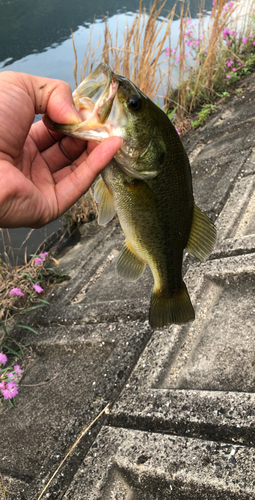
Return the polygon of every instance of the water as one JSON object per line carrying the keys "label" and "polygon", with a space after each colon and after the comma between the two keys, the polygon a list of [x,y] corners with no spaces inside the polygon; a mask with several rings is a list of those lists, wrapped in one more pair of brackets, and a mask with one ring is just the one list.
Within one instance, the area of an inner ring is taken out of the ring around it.
{"label": "water", "polygon": [[[94,22],[92,40],[94,47],[99,39],[103,40],[104,24],[103,14],[107,17],[110,29],[114,32],[118,18],[119,33],[123,31],[127,20],[132,20],[139,7],[139,1],[125,0],[125,4],[121,5],[115,0],[109,0],[103,4],[100,0],[95,0],[91,3],[83,0],[0,0],[0,71],[10,70],[65,80],[74,90],[75,86],[73,73],[74,55],[71,38],[71,29],[73,30],[78,60],[78,67],[82,67],[85,47],[88,41],[91,26]],[[9,230],[13,248],[17,257],[22,261],[26,247],[28,255],[35,252],[39,244],[63,223],[60,221],[55,221],[44,228],[30,232],[30,229],[22,228]],[[174,0],[168,0],[161,15],[164,16],[173,8]],[[178,40],[178,22],[177,17],[172,29],[172,38]],[[196,19],[197,14],[196,1],[190,2],[191,16]],[[204,9],[210,11],[212,0],[205,0]],[[149,10],[151,0],[145,0],[143,5]],[[10,247],[6,231],[4,237],[7,249]],[[3,245],[2,236],[0,236],[0,255],[3,251]],[[178,1],[176,13],[178,16],[182,2]]]}

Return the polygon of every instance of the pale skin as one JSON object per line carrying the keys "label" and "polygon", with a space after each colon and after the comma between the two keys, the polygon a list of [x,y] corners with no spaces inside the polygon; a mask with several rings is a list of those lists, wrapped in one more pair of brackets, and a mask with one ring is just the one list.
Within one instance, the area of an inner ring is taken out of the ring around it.
{"label": "pale skin", "polygon": [[0,227],[4,228],[25,227],[38,228],[58,218],[76,202],[89,188],[98,175],[106,166],[120,147],[122,142],[117,136],[105,140],[99,145],[65,136],[57,132],[49,131],[41,120],[33,125],[34,115],[47,112],[51,120],[58,123],[69,124],[74,124],[83,120],[73,106],[71,90],[68,84],[59,80],[54,80],[22,73],[2,72],[0,76]]}

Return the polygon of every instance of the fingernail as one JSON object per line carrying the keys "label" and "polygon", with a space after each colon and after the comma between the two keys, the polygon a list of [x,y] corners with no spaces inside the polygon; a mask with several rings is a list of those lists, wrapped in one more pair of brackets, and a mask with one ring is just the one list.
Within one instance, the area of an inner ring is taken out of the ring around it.
{"label": "fingernail", "polygon": [[72,124],[76,124],[82,122],[82,118],[80,114],[76,108],[74,104],[72,106],[73,113],[71,114],[70,115],[69,123]]}

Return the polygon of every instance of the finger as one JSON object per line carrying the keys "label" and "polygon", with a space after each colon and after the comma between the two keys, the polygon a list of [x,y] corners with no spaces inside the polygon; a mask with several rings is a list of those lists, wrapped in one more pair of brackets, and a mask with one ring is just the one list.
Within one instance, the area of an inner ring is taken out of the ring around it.
{"label": "finger", "polygon": [[38,149],[41,152],[48,148],[49,148],[64,137],[64,134],[58,133],[60,132],[54,131],[54,132],[47,129],[42,121],[42,120],[39,121],[33,124],[29,132],[29,136],[32,138]]}
{"label": "finger", "polygon": [[71,90],[68,84],[59,80],[55,80],[26,74],[7,71],[0,74],[0,150],[5,157],[10,156],[9,160],[17,158],[21,154],[29,130],[34,119],[35,114],[48,112],[52,120],[61,123],[77,123],[82,120],[78,113],[75,109],[73,103]]}
{"label": "finger", "polygon": [[71,88],[67,83],[60,80],[51,79],[30,75],[22,74],[22,80],[34,104],[35,114],[42,114],[47,112],[51,119],[57,123],[72,124],[79,123],[82,119],[75,107],[73,102]]}
{"label": "finger", "polygon": [[59,141],[52,146],[41,153],[42,157],[47,164],[51,172],[54,173],[76,161],[85,150],[86,150],[87,144],[85,141],[77,139],[70,137],[64,137]]}
{"label": "finger", "polygon": [[69,175],[67,169],[66,172],[67,175],[58,182],[55,188],[56,196],[59,209],[59,216],[71,207],[89,188],[99,174],[107,165],[121,146],[122,140],[117,137],[112,137],[104,141],[95,148],[88,157],[86,161],[82,162],[77,168],[70,167]]}

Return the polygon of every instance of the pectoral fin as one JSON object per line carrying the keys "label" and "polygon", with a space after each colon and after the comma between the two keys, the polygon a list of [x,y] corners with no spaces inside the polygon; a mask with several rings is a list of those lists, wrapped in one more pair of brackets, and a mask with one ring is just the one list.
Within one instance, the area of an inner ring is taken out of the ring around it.
{"label": "pectoral fin", "polygon": [[139,258],[128,245],[126,242],[122,249],[117,261],[116,266],[117,271],[119,275],[125,279],[130,281],[134,281],[138,280],[144,271],[145,267],[146,267],[146,263]]}
{"label": "pectoral fin", "polygon": [[205,260],[209,255],[213,249],[216,239],[216,230],[214,226],[208,217],[195,205],[194,206],[193,218],[191,230],[188,242],[186,246],[186,249],[189,254],[197,258],[201,261]]}
{"label": "pectoral fin", "polygon": [[114,216],[116,212],[114,204],[113,196],[101,177],[97,182],[94,189],[94,197],[96,202],[99,203],[98,214],[98,224],[103,225],[107,224]]}

